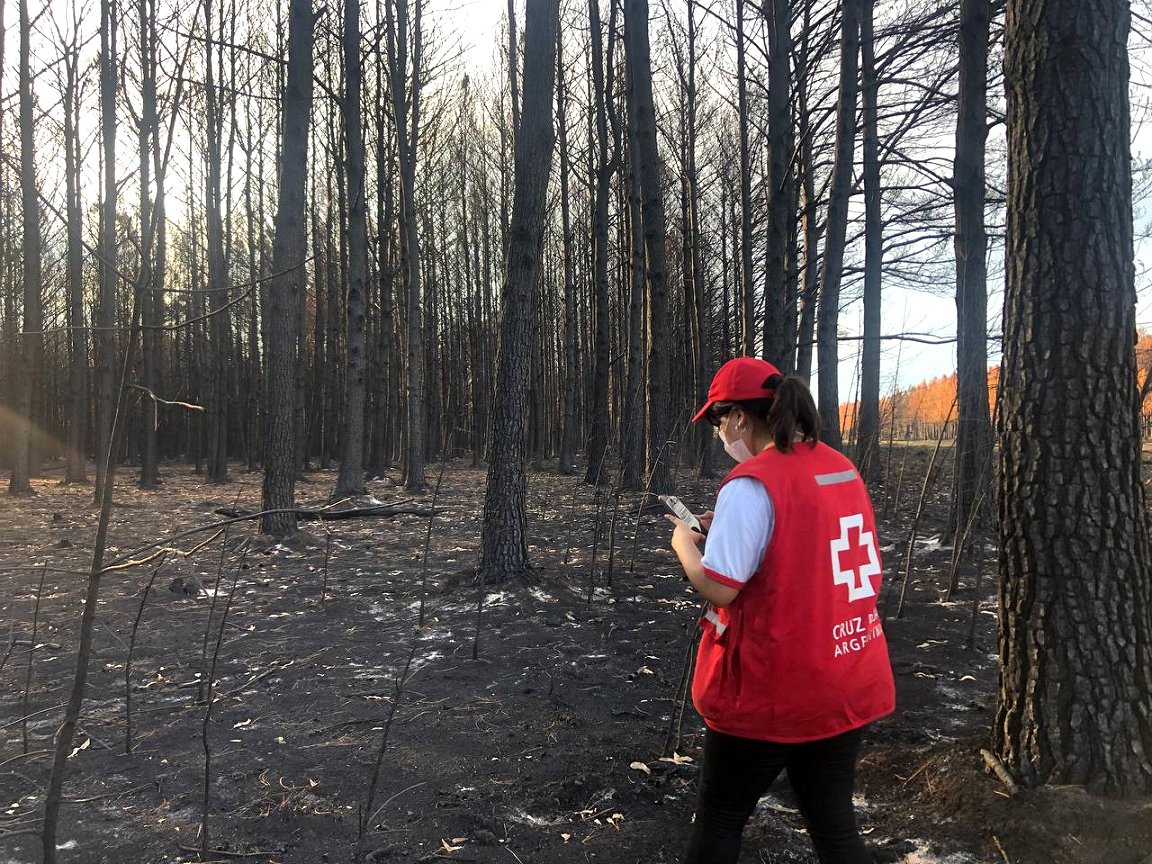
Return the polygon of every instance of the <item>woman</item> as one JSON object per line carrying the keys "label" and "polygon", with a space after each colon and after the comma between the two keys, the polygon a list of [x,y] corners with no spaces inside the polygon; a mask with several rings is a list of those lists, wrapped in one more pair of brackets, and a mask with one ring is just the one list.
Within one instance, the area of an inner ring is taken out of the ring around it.
{"label": "woman", "polygon": [[894,710],[894,686],[884,635],[876,608],[881,572],[872,508],[865,485],[849,459],[818,441],[820,419],[807,385],[797,376],[784,377],[767,361],[744,357],[726,362],[713,379],[706,403],[692,419],[712,422],[736,466],[721,485],[714,514],[701,517],[709,535],[702,555],[703,536],[673,517],[672,547],[692,584],[711,605],[704,618],[693,683],[693,700],[706,725],[703,766],[695,822],[685,864],[736,864],[743,830],[759,799],[782,770],[787,771],[821,864],[869,864],[871,859],[857,830],[852,803],[855,766],[864,726]]}

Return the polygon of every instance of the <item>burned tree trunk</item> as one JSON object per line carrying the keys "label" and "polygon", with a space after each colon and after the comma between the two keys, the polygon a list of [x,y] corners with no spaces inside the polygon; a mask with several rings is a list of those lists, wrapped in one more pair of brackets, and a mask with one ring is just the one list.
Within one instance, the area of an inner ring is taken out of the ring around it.
{"label": "burned tree trunk", "polygon": [[[142,315],[143,379],[145,387],[154,395],[158,388],[161,344],[159,328],[163,319],[156,314],[163,308],[163,300],[154,283],[154,251],[155,225],[151,194],[151,175],[152,145],[155,139],[156,109],[155,3],[140,1],[139,8],[139,25],[142,101],[138,130],[140,252],[138,280],[138,293],[143,304]],[[141,440],[141,466],[139,484],[144,489],[154,489],[158,482],[158,452],[157,448],[158,404],[153,397],[144,402],[140,426]]]}
{"label": "burned tree trunk", "polygon": [[36,405],[40,397],[38,384],[43,360],[41,242],[39,218],[40,211],[35,176],[32,78],[30,70],[31,30],[27,0],[21,0],[19,8],[20,26],[19,78],[20,175],[23,235],[22,239],[24,303],[23,330],[19,338],[20,381],[12,470],[9,486],[10,495],[31,494],[30,476],[34,473],[35,450],[34,437]]}
{"label": "burned tree trunk", "polygon": [[862,111],[863,179],[865,202],[865,260],[863,308],[863,348],[861,362],[860,405],[856,441],[856,461],[865,480],[871,482],[876,478],[880,428],[880,338],[881,320],[882,226],[878,126],[878,79],[874,55],[873,0],[861,0],[860,28],[862,71]]}
{"label": "burned tree trunk", "polygon": [[368,254],[365,175],[365,153],[361,116],[361,87],[362,73],[358,0],[345,0],[344,27],[344,57],[345,79],[344,110],[347,173],[348,225],[348,279],[346,325],[346,373],[343,418],[342,453],[334,498],[365,494],[364,463],[364,411],[366,391],[366,308],[365,297]]}
{"label": "burned tree trunk", "polygon": [[494,397],[496,403],[492,449],[485,496],[482,555],[478,577],[485,582],[500,582],[525,575],[529,568],[526,529],[525,422],[527,407],[530,330],[541,263],[546,197],[554,143],[552,103],[559,10],[559,0],[528,0],[525,29],[524,101],[520,127],[516,136],[515,189],[506,268],[501,300],[501,336]]}
{"label": "burned tree trunk", "polygon": [[635,115],[635,140],[642,195],[643,244],[647,287],[647,399],[648,437],[646,441],[648,485],[654,491],[667,491],[671,484],[666,446],[671,430],[668,401],[668,354],[669,344],[666,251],[666,225],[653,93],[647,0],[625,0],[625,36],[632,94],[629,107]]}
{"label": "burned tree trunk", "polygon": [[99,293],[97,317],[99,327],[95,341],[98,381],[96,440],[96,472],[95,501],[101,501],[104,479],[104,466],[111,443],[110,439],[115,397],[115,371],[116,366],[114,329],[116,317],[116,223],[117,187],[115,178],[116,98],[116,15],[115,0],[101,0],[100,73],[101,134],[103,157],[103,198],[101,204],[99,244]]}
{"label": "burned tree trunk", "polygon": [[950,533],[955,537],[963,533],[972,520],[982,488],[992,478],[993,434],[989,408],[987,334],[987,235],[984,222],[985,198],[985,148],[987,132],[986,98],[991,0],[960,0],[958,109],[953,184],[954,188],[957,328],[957,439]]}
{"label": "burned tree trunk", "polygon": [[1105,794],[1136,794],[1152,790],[1152,555],[1141,471],[1141,452],[1136,401],[1135,316],[1127,43],[1130,21],[1128,3],[1103,0],[1010,0],[1007,11],[1006,64],[1009,156],[1002,424],[1000,443],[1000,690],[993,734],[999,757],[1028,784],[1081,784]]}
{"label": "burned tree trunk", "polygon": [[[229,375],[231,367],[232,346],[227,264],[222,206],[222,175],[223,141],[222,100],[216,82],[216,69],[213,62],[214,44],[208,42],[205,53],[205,99],[207,104],[205,218],[207,249],[208,281],[211,299],[209,305],[212,352],[212,380],[207,402],[207,479],[221,484],[228,481],[229,429]],[[213,34],[212,13],[212,0],[204,0],[205,33]]]}
{"label": "burned tree trunk", "polygon": [[308,135],[312,98],[313,33],[314,17],[310,0],[292,0],[290,8],[287,81],[284,94],[280,158],[281,178],[275,226],[271,278],[266,284],[262,305],[269,340],[266,346],[266,397],[263,450],[264,462],[262,510],[284,510],[264,516],[260,527],[266,533],[281,537],[295,532],[294,489],[298,469],[296,439],[304,430],[295,426],[297,393],[296,354],[298,309],[305,282],[306,218],[305,192],[308,161]]}
{"label": "burned tree trunk", "polygon": [[409,79],[409,25],[407,0],[385,0],[385,25],[390,84],[397,135],[401,205],[400,212],[401,250],[406,278],[407,350],[407,405],[408,413],[404,485],[412,492],[425,488],[424,468],[426,459],[424,329],[420,258],[420,236],[417,223],[415,186],[419,139],[422,37],[421,19],[423,0],[415,0],[415,17],[412,36],[411,75]]}
{"label": "burned tree trunk", "polygon": [[766,4],[770,32],[768,98],[769,152],[767,254],[763,356],[782,370],[792,370],[795,364],[795,346],[788,300],[788,243],[795,224],[795,185],[791,169],[794,145],[791,111],[791,5],[789,0],[772,0]]}
{"label": "burned tree trunk", "polygon": [[842,25],[839,91],[837,110],[835,156],[828,209],[826,241],[819,290],[817,333],[818,390],[822,440],[838,449],[842,446],[839,413],[838,369],[839,359],[837,336],[840,288],[842,277],[849,200],[852,184],[853,152],[855,143],[859,40],[857,0],[842,0]]}
{"label": "burned tree trunk", "polygon": [[593,369],[591,395],[588,464],[585,476],[585,483],[599,483],[604,479],[602,470],[609,432],[609,344],[610,335],[608,263],[608,243],[610,182],[618,160],[618,154],[609,155],[608,116],[606,81],[611,81],[611,57],[615,26],[616,3],[612,0],[609,29],[608,71],[606,75],[599,7],[599,0],[588,0],[592,72],[595,109],[595,134],[596,166],[593,211],[592,289],[594,326],[593,341]]}
{"label": "burned tree trunk", "polygon": [[67,275],[70,385],[68,455],[66,483],[87,481],[85,454],[89,421],[88,350],[88,337],[85,325],[83,272],[84,249],[82,236],[83,226],[80,171],[81,155],[78,128],[79,107],[78,100],[78,48],[74,45],[65,56],[66,78],[64,105],[64,136],[67,213]]}
{"label": "burned tree trunk", "polygon": [[755,352],[756,333],[754,307],[754,297],[752,221],[751,160],[749,136],[749,114],[747,90],[747,73],[745,31],[744,25],[746,0],[736,0],[736,20],[735,39],[737,70],[737,119],[739,132],[740,208],[740,315],[741,355],[752,356]]}

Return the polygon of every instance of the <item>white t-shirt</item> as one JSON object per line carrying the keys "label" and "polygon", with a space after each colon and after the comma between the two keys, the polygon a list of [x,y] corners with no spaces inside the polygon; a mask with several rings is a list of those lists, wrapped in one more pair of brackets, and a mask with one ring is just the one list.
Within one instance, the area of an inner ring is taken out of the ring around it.
{"label": "white t-shirt", "polygon": [[702,564],[705,575],[722,584],[739,589],[754,575],[761,563],[774,529],[774,507],[767,490],[762,483],[750,477],[738,477],[725,484],[718,494],[713,520],[708,532]]}

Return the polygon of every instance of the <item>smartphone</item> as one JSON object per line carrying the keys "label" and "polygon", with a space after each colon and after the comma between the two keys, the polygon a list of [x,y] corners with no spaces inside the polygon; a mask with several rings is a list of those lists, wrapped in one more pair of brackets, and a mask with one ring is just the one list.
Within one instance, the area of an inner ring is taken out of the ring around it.
{"label": "smartphone", "polygon": [[695,531],[703,535],[707,536],[707,531],[696,516],[686,507],[680,499],[674,496],[666,495],[659,495],[659,499],[671,513],[684,522]]}

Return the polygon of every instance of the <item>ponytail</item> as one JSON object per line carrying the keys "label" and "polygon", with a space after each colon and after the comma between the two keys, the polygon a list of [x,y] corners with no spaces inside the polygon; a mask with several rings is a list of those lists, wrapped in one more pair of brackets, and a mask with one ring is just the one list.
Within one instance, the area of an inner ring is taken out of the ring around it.
{"label": "ponytail", "polygon": [[802,441],[815,445],[819,438],[821,419],[806,381],[795,374],[784,377],[774,374],[764,382],[764,388],[774,393],[771,397],[717,404],[738,405],[747,413],[766,425],[773,439],[773,444],[779,452],[786,453],[791,451],[798,432]]}
{"label": "ponytail", "polygon": [[802,441],[815,444],[819,437],[821,418],[807,384],[803,378],[790,374],[777,385],[774,399],[765,419],[771,432],[775,446],[781,452],[789,452],[798,433]]}

